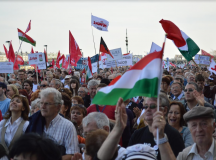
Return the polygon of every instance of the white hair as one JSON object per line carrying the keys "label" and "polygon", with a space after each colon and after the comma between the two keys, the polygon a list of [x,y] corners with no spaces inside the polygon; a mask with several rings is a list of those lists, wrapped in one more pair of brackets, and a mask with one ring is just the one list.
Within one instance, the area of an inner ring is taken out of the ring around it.
{"label": "white hair", "polygon": [[31,102],[31,106],[32,108],[36,107],[40,108],[40,104],[38,103],[40,103],[40,99],[38,98],[36,99],[35,100]]}
{"label": "white hair", "polygon": [[87,85],[88,89],[93,86],[98,86],[99,85],[99,81],[94,79],[90,80],[88,83],[88,87]]}
{"label": "white hair", "polygon": [[78,89],[82,89],[83,88],[86,94],[88,93],[88,89],[85,87],[81,87]]}
{"label": "white hair", "polygon": [[39,94],[41,98],[44,97],[46,97],[51,94],[52,95],[54,96],[53,101],[55,101],[56,105],[60,105],[58,104],[62,105],[63,103],[62,96],[60,92],[54,88],[47,88],[43,90],[41,90],[41,92]]}
{"label": "white hair", "polygon": [[96,122],[98,129],[103,129],[104,126],[108,126],[109,128],[109,120],[107,116],[103,113],[99,112],[93,112],[91,113],[90,113],[84,118],[82,122],[83,126],[84,127],[85,127],[90,123],[94,121]]}

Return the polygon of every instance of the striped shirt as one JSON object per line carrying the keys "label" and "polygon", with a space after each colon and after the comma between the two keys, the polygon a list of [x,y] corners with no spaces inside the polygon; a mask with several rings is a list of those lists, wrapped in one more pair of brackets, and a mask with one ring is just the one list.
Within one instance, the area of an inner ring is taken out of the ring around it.
{"label": "striped shirt", "polygon": [[58,114],[50,123],[48,128],[47,130],[45,125],[44,129],[43,136],[53,140],[56,144],[64,146],[66,149],[66,154],[73,154],[78,152],[79,154],[78,140],[76,130],[72,122],[62,117]]}

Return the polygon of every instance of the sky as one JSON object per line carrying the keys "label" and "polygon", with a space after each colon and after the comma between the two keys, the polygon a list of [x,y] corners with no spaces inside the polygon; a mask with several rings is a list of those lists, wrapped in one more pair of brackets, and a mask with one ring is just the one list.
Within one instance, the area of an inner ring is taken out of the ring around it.
{"label": "sky", "polygon": [[[165,33],[159,22],[162,19],[169,20],[173,22],[191,38],[193,39],[198,46],[208,52],[216,50],[216,9],[215,11],[216,2],[212,1],[137,1],[81,1],[11,1],[0,1],[0,45],[1,43],[0,51],[4,53],[3,44],[8,48],[8,44],[4,41],[12,41],[14,51],[18,51],[19,43],[17,28],[25,32],[29,22],[31,19],[31,29],[27,34],[36,41],[36,47],[32,48],[36,51],[43,52],[45,44],[47,48],[48,53],[53,52],[57,53],[59,49],[62,54],[69,54],[69,30],[70,30],[85,57],[92,56],[99,52],[100,37],[102,36],[109,49],[121,48],[123,54],[127,52],[125,43],[126,37],[126,28],[128,37],[128,50],[135,55],[145,55],[150,51],[151,43],[154,42],[161,46],[164,41]],[[108,32],[104,32],[91,27],[91,14],[98,17],[105,19],[109,22]],[[181,55],[171,40],[167,39],[164,53],[164,57],[172,58],[176,55]],[[30,52],[32,46],[30,44],[23,42],[21,47],[23,52]],[[94,49],[93,36],[96,50]]]}

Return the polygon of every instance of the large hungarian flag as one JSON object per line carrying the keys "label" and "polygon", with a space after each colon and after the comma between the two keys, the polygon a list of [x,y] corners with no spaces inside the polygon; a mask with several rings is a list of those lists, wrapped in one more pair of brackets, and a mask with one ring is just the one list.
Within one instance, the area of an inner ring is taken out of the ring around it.
{"label": "large hungarian flag", "polygon": [[164,30],[167,34],[167,38],[173,40],[174,44],[176,45],[180,52],[185,58],[188,61],[192,60],[192,59],[200,50],[200,49],[194,41],[189,37],[181,30],[172,22],[168,20],[163,20],[163,18],[160,22]]}
{"label": "large hungarian flag", "polygon": [[162,63],[163,47],[162,50],[158,52],[154,52],[150,54],[149,54],[143,58],[138,62],[129,70],[119,78],[120,77],[116,77],[108,86],[101,89],[98,92],[94,98],[92,103],[94,104],[105,105],[116,105],[117,102],[120,96],[121,98],[122,96],[123,100],[126,100],[133,97],[139,96],[152,97],[156,97],[158,96],[159,84],[162,70],[161,69]]}
{"label": "large hungarian flag", "polygon": [[109,54],[114,60],[114,58],[110,52],[102,37],[101,36],[100,47],[100,52],[103,52]]}
{"label": "large hungarian flag", "polygon": [[70,64],[74,66],[77,66],[77,63],[82,56],[82,54],[79,48],[79,47],[70,31],[69,32],[69,48],[70,60]]}
{"label": "large hungarian flag", "polygon": [[14,62],[15,60],[15,54],[13,49],[12,42],[10,42],[9,51],[8,52],[8,56],[9,62]]}
{"label": "large hungarian flag", "polygon": [[8,52],[4,44],[3,45],[7,59],[8,59]]}
{"label": "large hungarian flag", "polygon": [[20,40],[23,41],[24,41],[33,45],[34,46],[36,46],[36,41],[34,40],[29,36],[25,33],[19,29],[18,30],[18,35]]}
{"label": "large hungarian flag", "polygon": [[86,81],[90,78],[91,78],[93,74],[92,73],[92,69],[91,60],[89,56],[88,59],[88,63],[86,77]]}

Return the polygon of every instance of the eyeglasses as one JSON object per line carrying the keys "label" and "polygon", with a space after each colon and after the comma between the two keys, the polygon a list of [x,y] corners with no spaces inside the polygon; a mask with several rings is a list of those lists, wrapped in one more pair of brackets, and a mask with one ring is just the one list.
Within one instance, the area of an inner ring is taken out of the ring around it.
{"label": "eyeglasses", "polygon": [[177,86],[175,87],[171,87],[172,91],[174,89],[179,89],[179,87]]}
{"label": "eyeglasses", "polygon": [[60,104],[58,103],[46,103],[40,102],[40,106],[44,106],[42,105],[46,106],[50,106],[56,104]]}
{"label": "eyeglasses", "polygon": [[184,92],[190,91],[188,92],[193,92],[193,89],[191,88],[187,88],[189,89],[184,89]]}
{"label": "eyeglasses", "polygon": [[150,104],[150,106],[146,105],[143,106],[143,109],[149,109],[147,108],[154,109],[158,106],[155,104]]}

